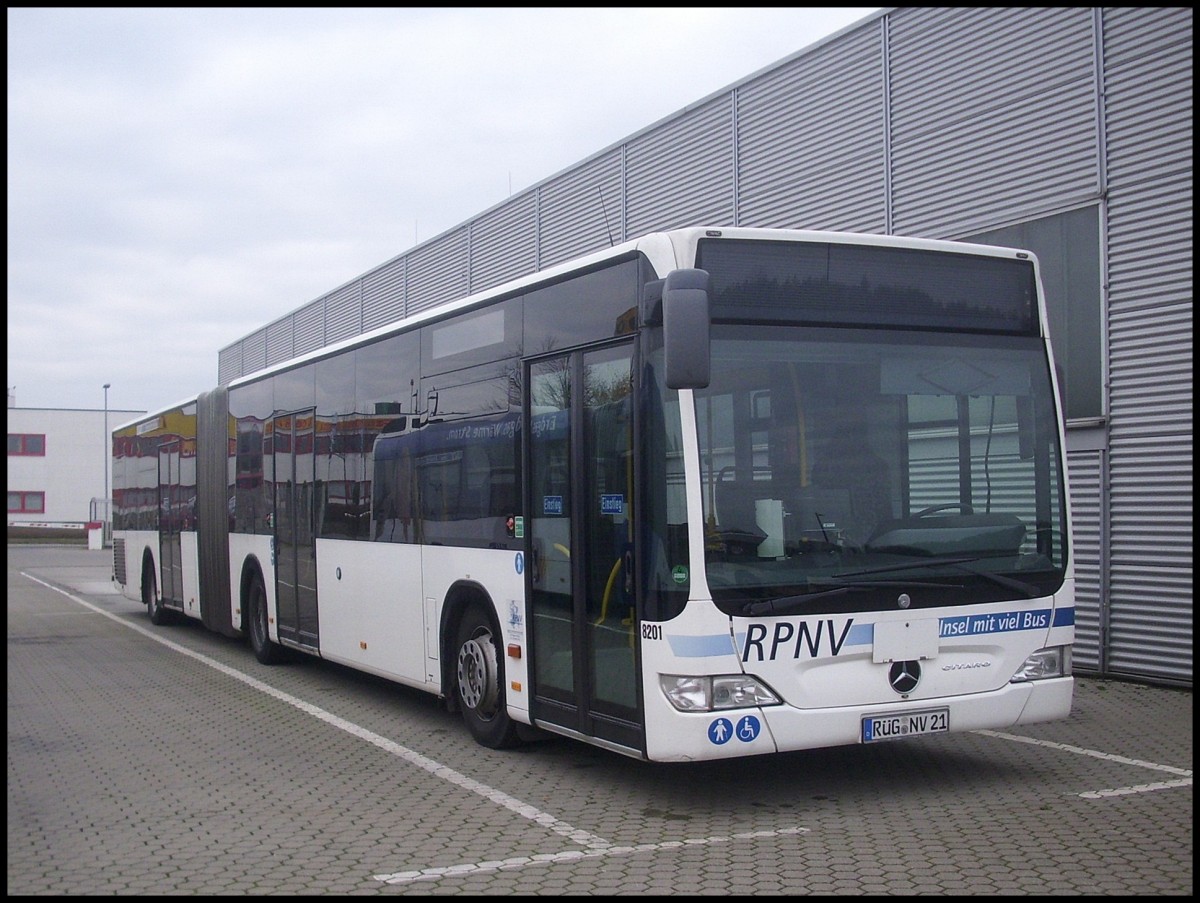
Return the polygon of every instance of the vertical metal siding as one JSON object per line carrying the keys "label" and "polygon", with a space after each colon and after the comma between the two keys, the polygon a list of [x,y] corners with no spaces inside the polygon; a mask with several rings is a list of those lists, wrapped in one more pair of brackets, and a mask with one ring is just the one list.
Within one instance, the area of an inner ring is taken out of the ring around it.
{"label": "vertical metal siding", "polygon": [[460,228],[447,233],[430,243],[415,249],[408,256],[408,275],[407,284],[408,304],[406,314],[410,315],[465,296],[469,293],[467,244],[468,228]]}
{"label": "vertical metal siding", "polygon": [[530,191],[514,198],[508,203],[480,217],[471,223],[470,287],[472,292],[481,291],[522,275],[533,272],[537,269],[536,242],[536,192]]}
{"label": "vertical metal siding", "polygon": [[1028,217],[1032,211],[1053,209],[1097,194],[1099,169],[1095,114],[1096,91],[1091,12],[1086,8],[971,8],[967,9],[901,8],[891,15],[889,45],[891,110],[890,115],[894,229],[901,234],[951,236]]}
{"label": "vertical metal siding", "polygon": [[1193,616],[1193,359],[1192,39],[1190,11],[1124,8],[1104,10],[1105,112],[1108,151],[1110,439],[1112,495],[1111,606],[1108,663],[1111,673],[1156,677],[1191,683]]}
{"label": "vertical metal siding", "polygon": [[324,333],[323,344],[329,344],[361,332],[361,313],[362,279],[357,279],[351,283],[323,297],[323,319]]}
{"label": "vertical metal siding", "polygon": [[266,366],[290,359],[295,353],[293,323],[293,315],[290,314],[268,325],[266,331]]}
{"label": "vertical metal siding", "polygon": [[885,144],[883,132],[883,70],[880,64],[882,20],[872,28],[848,34],[843,40],[824,46],[814,55],[802,57],[764,74],[738,90],[738,224],[744,226],[831,229],[872,232],[885,232]]}
{"label": "vertical metal siding", "polygon": [[540,243],[538,269],[543,269],[582,254],[597,250],[622,240],[623,219],[622,215],[623,191],[622,151],[618,149],[571,170],[540,189],[538,202],[539,238]]}
{"label": "vertical metal siding", "polygon": [[326,299],[332,296],[324,296],[296,311],[293,317],[294,341],[294,354],[300,354],[322,347],[325,343],[325,309]]}
{"label": "vertical metal siding", "polygon": [[1071,554],[1075,565],[1076,635],[1073,653],[1075,671],[1099,672],[1103,670],[1102,657],[1106,602],[1104,589],[1105,547],[1108,540],[1106,529],[1106,496],[1103,478],[1105,471],[1105,454],[1101,449],[1072,452],[1067,456],[1071,490],[1072,542]]}
{"label": "vertical metal siding", "polygon": [[218,385],[226,385],[243,374],[243,365],[242,361],[243,347],[246,340],[243,339],[221,350],[218,359]]}
{"label": "vertical metal siding", "polygon": [[368,273],[362,278],[362,330],[367,331],[402,318],[406,315],[406,283],[407,257],[398,257]]}
{"label": "vertical metal siding", "polygon": [[267,367],[267,329],[263,328],[248,336],[243,342],[242,356],[243,366],[242,375],[248,374]]}
{"label": "vertical metal siding", "polygon": [[629,235],[696,224],[731,225],[733,221],[732,175],[733,171],[733,140],[732,95],[726,94],[637,138],[626,146],[626,230]]}

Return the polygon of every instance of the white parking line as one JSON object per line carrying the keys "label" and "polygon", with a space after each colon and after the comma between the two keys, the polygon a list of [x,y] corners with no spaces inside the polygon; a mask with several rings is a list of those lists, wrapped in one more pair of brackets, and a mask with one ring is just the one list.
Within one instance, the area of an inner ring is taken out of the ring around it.
{"label": "white parking line", "polygon": [[1190,786],[1193,782],[1193,774],[1191,770],[1121,756],[1050,741],[1041,740],[989,730],[978,730],[973,732],[1002,739],[1051,748],[1125,765],[1129,765],[1179,775],[1179,780],[1157,782],[1120,788],[1086,791],[1078,794],[1081,798],[1095,799]]}
{"label": "white parking line", "polygon": [[746,832],[724,836],[623,846],[612,846],[602,850],[586,851],[578,850],[507,859],[416,870],[373,876],[376,880],[390,884],[402,884],[451,876],[477,875],[547,863],[575,861],[643,852],[653,852],[690,846],[700,846],[746,839],[755,839],[785,835],[792,835],[809,832],[808,828],[793,827],[778,830]]}
{"label": "white parking line", "polygon": [[433,775],[481,796],[575,843],[592,850],[603,850],[613,846],[609,841],[566,823],[539,809],[458,772],[453,769],[389,739],[339,717],[303,700],[281,691],[246,674],[165,638],[160,634],[122,618],[28,573],[22,572],[24,576],[121,625],[137,632],[159,643],[361,739],[428,772]]}
{"label": "white parking line", "polygon": [[1191,778],[1172,781],[1158,782],[1121,788],[1117,788],[1079,793],[1080,798],[1096,799],[1181,787],[1191,786],[1193,782]]}

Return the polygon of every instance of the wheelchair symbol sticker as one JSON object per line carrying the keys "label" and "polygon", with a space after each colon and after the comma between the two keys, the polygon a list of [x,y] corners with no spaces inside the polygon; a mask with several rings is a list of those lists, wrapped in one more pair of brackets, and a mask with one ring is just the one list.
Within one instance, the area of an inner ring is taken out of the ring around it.
{"label": "wheelchair symbol sticker", "polygon": [[716,745],[722,745],[729,741],[733,735],[733,725],[727,718],[718,718],[710,724],[708,731],[708,735],[711,742]]}
{"label": "wheelchair symbol sticker", "polygon": [[744,742],[751,742],[757,737],[761,729],[761,725],[757,717],[750,715],[745,715],[739,722],[737,728],[737,735],[738,739]]}

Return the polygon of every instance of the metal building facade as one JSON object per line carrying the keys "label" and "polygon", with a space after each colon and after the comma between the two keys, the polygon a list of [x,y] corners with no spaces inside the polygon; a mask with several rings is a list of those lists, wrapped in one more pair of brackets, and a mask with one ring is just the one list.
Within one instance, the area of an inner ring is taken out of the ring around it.
{"label": "metal building facade", "polygon": [[322,296],[220,351],[217,376],[222,384],[283,359],[647,231],[690,225],[772,226],[963,238],[1075,210],[1095,208],[1099,220],[1102,416],[1068,423],[1068,465],[1072,482],[1078,585],[1077,671],[1192,685],[1192,12],[1187,8],[902,8],[885,10],[685,108]]}

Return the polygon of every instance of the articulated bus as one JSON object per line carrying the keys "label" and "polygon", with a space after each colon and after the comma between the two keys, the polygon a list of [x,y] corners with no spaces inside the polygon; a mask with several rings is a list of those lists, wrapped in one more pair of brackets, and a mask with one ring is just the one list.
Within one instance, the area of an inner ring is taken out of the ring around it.
{"label": "articulated bus", "polygon": [[114,430],[114,581],[160,625],[185,617],[248,643],[263,665],[306,653],[437,695],[481,745],[501,749],[556,733],[650,762],[707,760],[1028,724],[1067,717],[1073,697],[1074,586],[1062,420],[1037,260],[1024,250],[891,236],[744,228],[689,228],[650,234],[435,308],[251,374]]}

